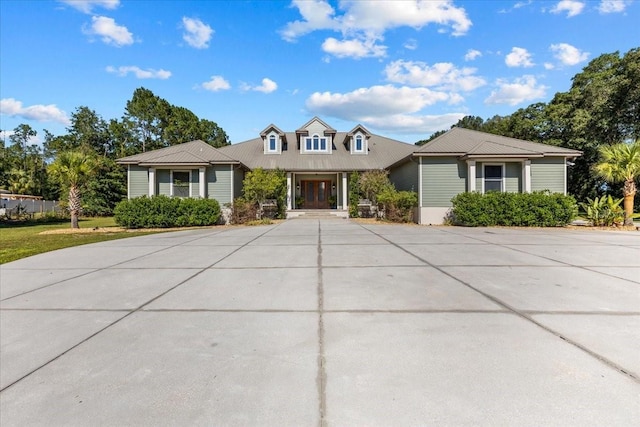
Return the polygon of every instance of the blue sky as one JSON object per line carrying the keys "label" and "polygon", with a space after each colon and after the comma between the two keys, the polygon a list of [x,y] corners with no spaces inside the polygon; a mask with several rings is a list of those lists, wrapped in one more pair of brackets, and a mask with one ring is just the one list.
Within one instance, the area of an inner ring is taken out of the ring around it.
{"label": "blue sky", "polygon": [[376,1],[204,1],[74,0],[48,1],[6,0],[0,1],[0,128],[8,135],[18,124],[27,123],[40,133],[34,142],[41,141],[43,128],[57,135],[64,133],[71,113],[79,106],[88,106],[106,119],[120,118],[134,90],[142,85],[174,105],[186,107],[200,117],[217,122],[235,143],[253,138],[270,123],[291,132],[316,115],[338,130],[349,130],[359,123],[375,133],[412,143],[449,126],[465,115],[488,116],[509,114],[532,103],[549,101],[556,92],[569,90],[572,77],[597,55],[616,51],[625,52],[640,44],[640,2],[631,0],[493,1],[432,1],[410,0]]}

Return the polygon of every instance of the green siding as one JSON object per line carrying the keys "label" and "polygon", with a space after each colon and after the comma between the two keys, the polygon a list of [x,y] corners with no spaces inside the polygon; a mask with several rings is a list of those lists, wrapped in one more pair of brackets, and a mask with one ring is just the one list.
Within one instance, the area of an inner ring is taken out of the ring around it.
{"label": "green siding", "polygon": [[207,184],[208,198],[216,199],[221,205],[232,202],[231,197],[231,184],[232,174],[230,165],[214,165],[207,169]]}
{"label": "green siding", "polygon": [[[234,199],[237,198],[241,197],[242,193],[243,183],[244,177],[244,173],[243,169],[235,168],[233,173],[234,183],[234,189],[233,187],[234,195]],[[295,183],[291,183],[294,187],[295,189]],[[233,168],[233,165],[231,165],[230,168]]]}
{"label": "green siding", "polygon": [[466,191],[466,180],[467,168],[466,163],[458,161],[452,157],[450,158],[422,158],[422,200],[421,206],[426,207],[447,207],[451,206],[451,199],[458,194]]}
{"label": "green siding", "polygon": [[475,191],[478,192],[482,192],[483,188],[483,163],[481,162],[476,162],[476,182]]}
{"label": "green siding", "polygon": [[170,174],[170,170],[158,169],[156,171],[156,194],[170,196],[170,180],[171,176]]}
{"label": "green siding", "polygon": [[193,169],[195,170],[191,170],[191,197],[199,198],[199,170],[197,169]]}
{"label": "green siding", "polygon": [[402,191],[404,190],[409,191],[418,191],[418,174],[419,168],[417,163],[413,161],[409,161],[392,170],[390,174],[390,180],[395,186],[397,190]]}
{"label": "green siding", "polygon": [[548,157],[550,158],[532,159],[531,162],[531,191],[549,190],[552,192],[561,193],[565,193],[565,186],[564,182],[565,176],[565,169],[564,158],[560,157]]}
{"label": "green siding", "polygon": [[135,165],[129,165],[129,191],[128,198],[134,198],[143,196],[148,195],[149,188],[148,179],[148,168],[142,167]]}
{"label": "green siding", "polygon": [[510,162],[505,164],[505,191],[508,192],[515,192],[513,193],[521,192],[521,182],[522,174],[521,163]]}

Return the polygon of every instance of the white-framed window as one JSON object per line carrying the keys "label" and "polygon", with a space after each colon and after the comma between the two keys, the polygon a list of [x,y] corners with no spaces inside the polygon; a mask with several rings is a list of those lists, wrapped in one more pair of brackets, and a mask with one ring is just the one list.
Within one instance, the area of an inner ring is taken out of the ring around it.
{"label": "white-framed window", "polygon": [[269,151],[276,151],[277,149],[277,141],[275,135],[271,135],[269,138]]}
{"label": "white-framed window", "polygon": [[305,152],[325,152],[325,153],[329,151],[328,147],[330,142],[327,137],[318,135],[319,134],[315,134],[310,137],[306,137],[304,142]]}
{"label": "white-framed window", "polygon": [[279,135],[274,132],[268,134],[264,139],[264,154],[278,154],[281,152],[280,143],[280,139]]}
{"label": "white-framed window", "polygon": [[171,178],[170,193],[172,197],[178,197],[185,198],[190,197],[191,193],[191,170],[171,170]]}
{"label": "white-framed window", "polygon": [[350,150],[352,154],[361,154],[367,152],[367,142],[365,136],[360,133],[356,133],[352,138],[351,143],[351,150]]}
{"label": "white-framed window", "polygon": [[495,164],[488,163],[490,164],[483,164],[483,194],[490,191],[494,191],[505,192],[505,164]]}

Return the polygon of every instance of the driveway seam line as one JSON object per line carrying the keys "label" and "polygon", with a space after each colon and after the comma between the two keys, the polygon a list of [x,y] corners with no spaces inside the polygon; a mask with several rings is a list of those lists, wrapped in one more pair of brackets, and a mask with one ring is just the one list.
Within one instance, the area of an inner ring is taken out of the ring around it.
{"label": "driveway seam line", "polygon": [[[577,348],[611,368],[631,379],[636,383],[640,383],[640,379],[631,373],[625,368],[579,343],[565,336],[559,332],[537,321],[527,314],[513,307],[499,299],[485,292],[462,280],[441,268],[431,263],[383,236],[359,224],[363,228],[367,229],[372,233],[385,240],[394,246],[402,250],[406,253],[431,266],[439,271],[478,293],[491,301],[507,309],[517,316],[535,325]],[[490,244],[505,247],[508,249],[516,250],[499,244],[487,242]]]}
{"label": "driveway seam line", "polygon": [[327,413],[326,400],[326,385],[327,381],[326,370],[325,344],[324,312],[324,299],[323,276],[322,241],[322,236],[321,221],[318,220],[317,258],[317,284],[318,310],[318,368],[317,381],[319,397],[319,426],[323,427],[327,425],[326,417]]}
{"label": "driveway seam line", "polygon": [[[47,366],[78,347],[135,313],[141,311],[144,307],[184,284],[188,281],[201,274],[209,268],[230,256],[249,244],[251,242],[263,236],[280,225],[280,223],[274,227],[268,229],[249,241],[245,244],[240,246],[222,258],[216,261],[210,265],[193,274],[134,309],[130,310],[128,313],[83,339],[66,350],[35,368],[19,378],[0,389],[1,393],[43,368]],[[98,269],[96,271],[108,269],[109,267]],[[181,243],[168,248],[179,246],[183,243]],[[160,251],[156,251],[149,254],[155,253]],[[122,263],[117,263],[117,265]]]}

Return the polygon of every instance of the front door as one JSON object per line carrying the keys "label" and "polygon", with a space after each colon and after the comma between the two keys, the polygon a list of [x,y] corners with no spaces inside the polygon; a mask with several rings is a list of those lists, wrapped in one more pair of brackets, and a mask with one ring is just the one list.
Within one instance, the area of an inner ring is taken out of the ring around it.
{"label": "front door", "polygon": [[301,181],[302,190],[303,190],[304,203],[303,208],[308,209],[328,209],[329,207],[328,199],[331,186],[331,181],[321,180],[323,181]]}

